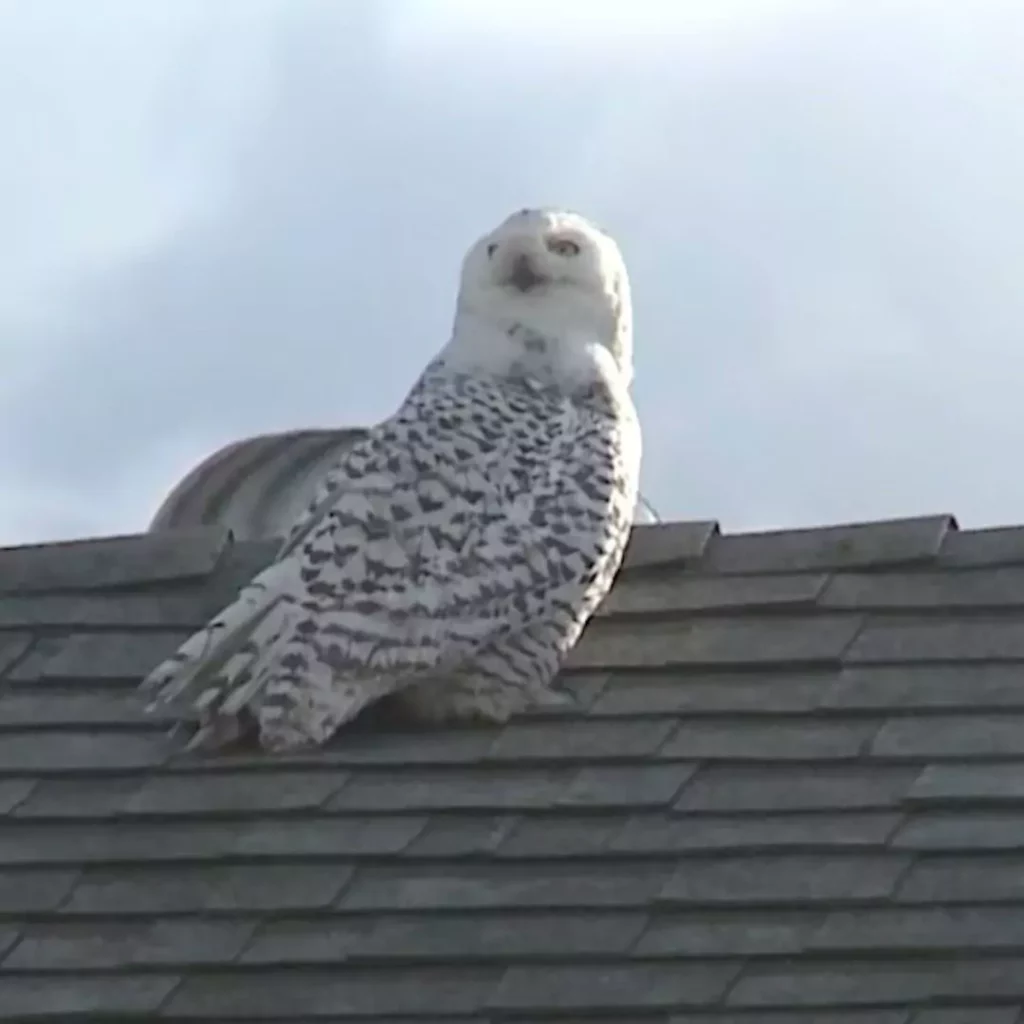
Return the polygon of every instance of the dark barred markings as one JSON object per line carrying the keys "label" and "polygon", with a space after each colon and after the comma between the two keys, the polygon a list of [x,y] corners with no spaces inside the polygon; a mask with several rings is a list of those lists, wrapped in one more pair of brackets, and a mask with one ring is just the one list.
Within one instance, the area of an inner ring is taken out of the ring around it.
{"label": "dark barred markings", "polygon": [[638,429],[629,399],[602,385],[574,397],[532,382],[454,374],[435,362],[421,377],[398,412],[350,449],[285,543],[281,558],[216,619],[216,640],[210,627],[196,635],[146,682],[163,699],[194,709],[211,735],[223,735],[220,719],[246,710],[258,723],[263,744],[274,749],[321,742],[368,703],[388,695],[407,712],[431,720],[473,717],[499,721],[531,703],[556,700],[550,684],[618,570],[631,525],[639,461]]}

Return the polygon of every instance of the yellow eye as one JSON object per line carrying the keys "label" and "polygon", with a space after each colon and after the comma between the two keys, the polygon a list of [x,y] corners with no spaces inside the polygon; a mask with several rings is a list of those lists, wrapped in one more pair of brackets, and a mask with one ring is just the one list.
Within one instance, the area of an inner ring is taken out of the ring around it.
{"label": "yellow eye", "polygon": [[564,238],[553,238],[548,240],[547,246],[550,251],[561,256],[568,257],[577,256],[580,252],[580,246],[575,242],[570,239]]}

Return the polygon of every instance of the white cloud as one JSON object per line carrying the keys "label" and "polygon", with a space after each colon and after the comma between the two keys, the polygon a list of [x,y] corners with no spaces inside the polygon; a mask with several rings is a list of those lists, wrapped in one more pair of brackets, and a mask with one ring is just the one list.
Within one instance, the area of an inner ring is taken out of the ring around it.
{"label": "white cloud", "polygon": [[12,124],[0,161],[0,273],[19,307],[0,306],[0,437],[17,439],[0,457],[0,538],[29,538],[139,527],[189,465],[227,441],[266,429],[365,422],[386,414],[447,330],[458,262],[466,242],[490,221],[527,202],[565,203],[590,212],[618,235],[629,257],[638,312],[637,391],[647,434],[644,486],[664,516],[719,516],[728,526],[821,521],[952,508],[967,522],[1024,519],[1024,482],[1004,470],[1024,443],[1017,392],[1024,361],[1024,302],[1016,280],[1024,258],[1024,130],[1019,119],[1024,77],[1015,49],[1024,15],[1010,0],[971,6],[948,0],[897,0],[882,6],[825,0],[586,3],[294,0],[0,1],[0,124]]}
{"label": "white cloud", "polygon": [[98,0],[86,5],[70,0],[11,1],[0,6],[0,96],[4,96],[0,180],[3,228],[0,269],[5,285],[0,300],[0,325],[10,346],[14,326],[48,315],[40,297],[53,288],[74,286],[80,279],[124,258],[142,255],[187,222],[201,216],[218,203],[222,164],[265,99],[269,30],[267,3],[253,0],[253,7],[225,0],[211,6],[199,0]]}

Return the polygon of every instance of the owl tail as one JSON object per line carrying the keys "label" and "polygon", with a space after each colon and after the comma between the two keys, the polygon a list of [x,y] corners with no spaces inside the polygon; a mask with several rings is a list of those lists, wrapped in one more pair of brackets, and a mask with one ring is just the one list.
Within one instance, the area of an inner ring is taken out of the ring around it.
{"label": "owl tail", "polygon": [[294,592],[294,569],[290,562],[276,562],[264,570],[242,589],[235,601],[218,613],[207,625],[187,639],[177,651],[151,671],[140,685],[140,690],[151,697],[150,711],[164,705],[201,721],[226,716],[235,716],[259,694],[253,683],[266,678],[265,671],[254,671],[285,633],[294,610],[289,594]]}
{"label": "owl tail", "polygon": [[302,589],[296,585],[294,559],[285,559],[268,567],[240,592],[239,597],[183,643],[177,651],[149,673],[139,688],[151,697],[150,710],[169,706],[179,716],[199,723],[186,749],[214,750],[236,741],[242,733],[245,718],[258,727],[261,746],[268,750],[287,751],[324,742],[343,723],[352,719],[367,705],[402,685],[398,678],[370,673],[340,684],[332,667],[314,658],[305,663],[300,676],[285,667],[288,653],[304,642],[296,626],[303,616],[293,596]]}

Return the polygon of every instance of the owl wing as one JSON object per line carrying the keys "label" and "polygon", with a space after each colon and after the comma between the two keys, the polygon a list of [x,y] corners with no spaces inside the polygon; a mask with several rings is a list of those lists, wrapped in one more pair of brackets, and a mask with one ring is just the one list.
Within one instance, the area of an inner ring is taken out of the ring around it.
{"label": "owl wing", "polygon": [[[275,561],[240,592],[239,596],[147,677],[142,686],[159,703],[181,708],[207,722],[251,711],[276,748],[321,741],[368,703],[406,685],[459,668],[482,647],[517,629],[588,572],[587,550],[600,530],[600,517],[580,509],[567,467],[543,453],[540,437],[531,445],[528,424],[520,423],[500,441],[494,428],[486,436],[448,428],[461,399],[447,392],[444,379],[427,377],[418,384],[397,414],[349,449],[284,543]],[[572,438],[563,433],[561,451],[573,453]]]}

